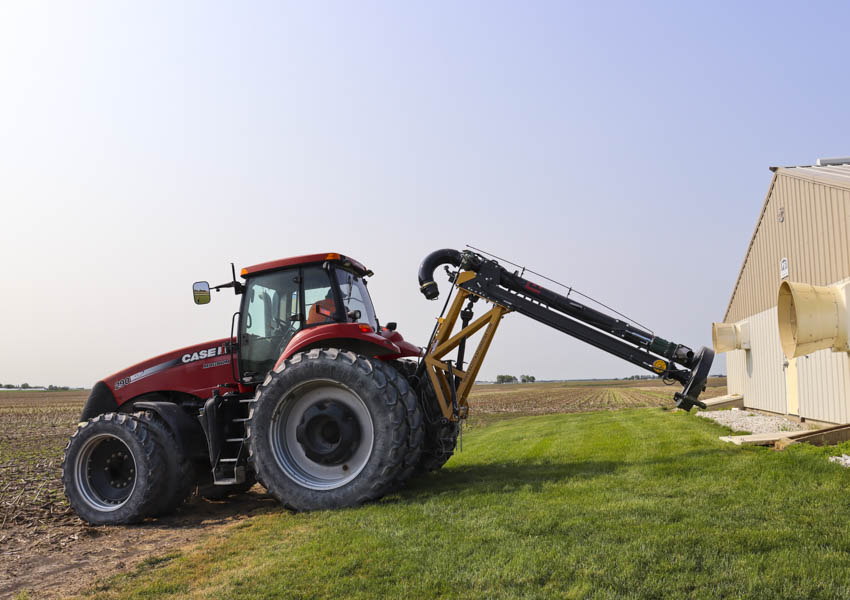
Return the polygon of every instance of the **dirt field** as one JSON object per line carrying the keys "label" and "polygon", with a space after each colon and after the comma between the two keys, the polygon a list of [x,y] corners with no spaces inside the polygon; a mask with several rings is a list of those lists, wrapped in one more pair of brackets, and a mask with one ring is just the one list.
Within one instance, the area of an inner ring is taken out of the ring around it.
{"label": "dirt field", "polygon": [[[681,387],[661,385],[658,380],[624,381],[606,381],[556,382],[502,385],[479,385],[474,388],[469,400],[471,411],[470,422],[477,419],[486,421],[495,417],[525,415],[581,412],[655,406],[672,406],[672,396]],[[701,398],[709,398],[727,394],[726,378],[709,378],[708,386]]]}
{"label": "dirt field", "polygon": [[[88,527],[71,512],[65,499],[60,478],[62,451],[77,422],[88,392],[30,392],[2,391],[0,395],[0,598],[12,597],[26,589],[36,597],[65,597],[91,585],[95,579],[131,567],[154,554],[159,555],[193,542],[203,535],[254,514],[277,507],[258,485],[249,493],[224,502],[213,502],[195,498],[176,515],[135,526],[119,527]],[[673,387],[659,386],[657,381],[616,381],[570,382],[476,386],[470,399],[472,426],[494,419],[520,415],[579,412],[650,406],[672,406]],[[704,398],[726,394],[725,378],[710,380]]]}
{"label": "dirt field", "polygon": [[79,418],[88,391],[60,392],[5,392],[0,393],[0,598],[13,597],[22,590],[31,591],[31,597],[66,597],[87,586],[97,578],[132,566],[155,554],[159,555],[192,542],[204,534],[277,505],[258,488],[229,501],[215,502],[193,498],[190,504],[176,515],[135,526],[117,527],[91,527],[81,522],[69,508],[62,489],[60,474],[63,449]]}

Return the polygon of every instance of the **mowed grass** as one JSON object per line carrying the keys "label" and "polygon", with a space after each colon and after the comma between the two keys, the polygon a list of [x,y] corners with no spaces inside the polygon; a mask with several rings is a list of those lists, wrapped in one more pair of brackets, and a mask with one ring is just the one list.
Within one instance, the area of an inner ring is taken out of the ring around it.
{"label": "mowed grass", "polygon": [[821,449],[798,444],[782,452],[730,446],[717,440],[726,429],[692,415],[652,407],[632,410],[524,417],[497,421],[473,429],[464,437],[464,449],[442,471],[419,479],[398,494],[357,509],[297,514],[276,510],[253,518],[198,546],[151,560],[132,572],[103,581],[88,597],[101,598],[734,598],[845,598],[850,596],[850,515],[849,472],[825,459],[831,453],[850,452],[850,446]]}

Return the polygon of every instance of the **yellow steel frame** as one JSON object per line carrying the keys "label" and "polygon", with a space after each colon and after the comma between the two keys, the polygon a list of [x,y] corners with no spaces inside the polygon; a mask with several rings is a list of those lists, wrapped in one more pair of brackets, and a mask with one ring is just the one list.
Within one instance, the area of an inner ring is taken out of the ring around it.
{"label": "yellow steel frame", "polygon": [[[423,360],[444,417],[450,420],[465,419],[468,413],[467,398],[498,326],[503,316],[510,311],[506,307],[496,304],[487,312],[454,335],[452,333],[464,303],[474,293],[458,287],[456,296],[446,316],[439,319],[435,337]],[[452,372],[461,382],[456,391],[458,414],[454,414],[451,398],[450,380],[448,374],[448,365],[443,359],[463,341],[486,327],[483,335],[469,362],[466,370],[454,368]],[[475,277],[475,272],[465,271],[458,275],[456,286]]]}

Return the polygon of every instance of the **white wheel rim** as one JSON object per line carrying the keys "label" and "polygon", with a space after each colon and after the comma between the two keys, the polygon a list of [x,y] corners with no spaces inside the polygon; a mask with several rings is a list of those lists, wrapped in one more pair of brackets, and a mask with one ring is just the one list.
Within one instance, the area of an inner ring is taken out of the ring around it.
{"label": "white wheel rim", "polygon": [[[132,453],[123,440],[112,434],[104,433],[93,436],[84,442],[82,447],[77,455],[74,468],[74,475],[82,500],[91,508],[100,512],[112,512],[124,506],[132,495],[137,481],[136,463]],[[109,467],[106,463],[98,464],[93,461],[93,456],[96,450],[106,442],[112,442],[118,452],[123,452],[132,462],[130,475],[132,481],[123,480],[119,482],[121,487],[110,485],[109,476],[104,474],[105,479],[99,481],[102,468],[109,474]],[[110,488],[122,491],[113,498],[107,497],[105,493]],[[124,491],[128,486],[130,491]]]}
{"label": "white wheel rim", "polygon": [[[342,487],[357,477],[371,458],[374,441],[374,428],[372,418],[367,406],[358,395],[349,388],[336,381],[319,379],[303,382],[280,399],[275,408],[269,430],[269,440],[272,453],[278,466],[287,477],[306,488],[316,490],[329,490]],[[315,404],[324,401],[334,401],[344,405],[353,413],[360,428],[360,441],[355,451],[342,465],[323,465],[309,458],[296,437],[296,430],[306,411]]]}

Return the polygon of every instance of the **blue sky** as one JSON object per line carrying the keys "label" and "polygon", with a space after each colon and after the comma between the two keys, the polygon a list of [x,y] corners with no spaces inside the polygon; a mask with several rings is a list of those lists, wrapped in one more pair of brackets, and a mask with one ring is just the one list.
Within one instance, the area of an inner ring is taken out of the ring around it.
{"label": "blue sky", "polygon": [[[849,8],[838,4],[819,10],[779,3],[350,3],[92,2],[68,3],[11,2],[0,4],[0,255],[7,275],[1,301],[6,343],[0,353],[0,382],[84,385],[151,355],[194,342],[226,336],[236,300],[222,293],[206,308],[191,304],[191,281],[228,279],[230,260],[241,266],[305,252],[332,250],[354,255],[377,273],[370,286],[380,319],[397,321],[406,338],[423,344],[440,306],[419,296],[415,277],[419,261],[432,249],[473,244],[533,268],[605,301],[666,337],[693,346],[710,345],[710,322],[721,319],[775,165],[812,164],[818,157],[850,154],[843,59]],[[637,369],[517,315],[508,316],[480,375],[530,373],[543,378],[625,376]]]}

